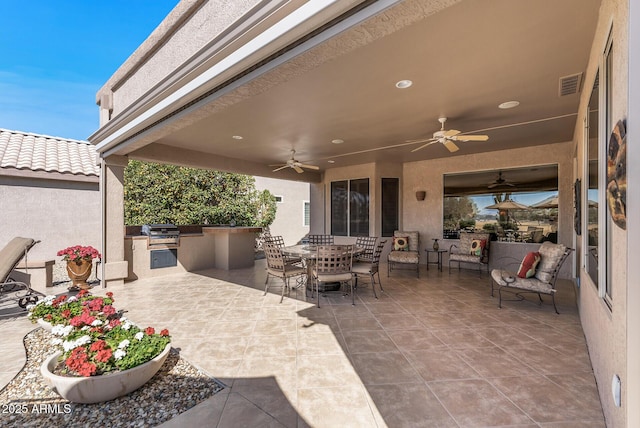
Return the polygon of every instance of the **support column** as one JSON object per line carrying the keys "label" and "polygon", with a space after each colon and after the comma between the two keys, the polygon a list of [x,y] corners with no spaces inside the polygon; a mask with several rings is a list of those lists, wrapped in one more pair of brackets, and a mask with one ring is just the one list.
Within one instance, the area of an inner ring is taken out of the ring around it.
{"label": "support column", "polygon": [[101,278],[103,288],[112,285],[122,285],[128,274],[128,263],[125,259],[124,229],[124,170],[129,160],[126,156],[112,155],[101,160],[102,170],[100,186],[102,209],[102,273]]}

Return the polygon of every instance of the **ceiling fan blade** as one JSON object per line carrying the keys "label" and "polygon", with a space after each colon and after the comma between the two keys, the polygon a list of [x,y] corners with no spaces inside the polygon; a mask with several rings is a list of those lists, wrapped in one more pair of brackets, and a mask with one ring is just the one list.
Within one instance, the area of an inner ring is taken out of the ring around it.
{"label": "ceiling fan blade", "polygon": [[454,139],[457,141],[467,142],[468,141],[486,141],[490,138],[486,135],[462,135],[460,136],[456,136]]}
{"label": "ceiling fan blade", "polygon": [[314,165],[311,165],[299,163],[296,165],[302,168],[305,168],[315,170],[319,170],[319,167]]}
{"label": "ceiling fan blade", "polygon": [[431,141],[423,145],[412,150],[411,152],[415,152],[424,148],[437,142],[438,142],[437,140],[435,141]]}
{"label": "ceiling fan blade", "polygon": [[461,131],[455,130],[447,130],[449,131],[444,131],[443,136],[446,137],[452,137],[457,135],[460,134]]}
{"label": "ceiling fan blade", "polygon": [[[273,170],[272,172],[276,172],[286,168],[289,166],[287,165],[283,165],[278,168]],[[278,166],[276,165],[269,165],[272,166]]]}
{"label": "ceiling fan blade", "polygon": [[454,142],[449,140],[445,140],[443,143],[443,144],[451,153],[455,152],[459,150],[459,148]]}
{"label": "ceiling fan blade", "polygon": [[293,165],[292,167],[295,171],[299,173],[303,173],[304,172],[302,168],[299,168],[301,167],[297,165]]}

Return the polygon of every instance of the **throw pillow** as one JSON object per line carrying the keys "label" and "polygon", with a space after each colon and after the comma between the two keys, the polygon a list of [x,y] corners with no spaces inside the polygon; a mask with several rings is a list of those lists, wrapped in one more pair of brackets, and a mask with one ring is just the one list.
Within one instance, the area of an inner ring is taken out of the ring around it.
{"label": "throw pillow", "polygon": [[408,251],[409,249],[409,238],[407,237],[394,237],[393,240],[393,247],[395,251]]}
{"label": "throw pillow", "polygon": [[536,267],[540,261],[541,257],[539,252],[529,252],[524,258],[518,270],[517,276],[521,278],[530,278],[535,275]]}
{"label": "throw pillow", "polygon": [[485,247],[486,247],[486,239],[481,240],[477,239],[476,239],[472,241],[471,245],[470,254],[476,256],[481,256]]}

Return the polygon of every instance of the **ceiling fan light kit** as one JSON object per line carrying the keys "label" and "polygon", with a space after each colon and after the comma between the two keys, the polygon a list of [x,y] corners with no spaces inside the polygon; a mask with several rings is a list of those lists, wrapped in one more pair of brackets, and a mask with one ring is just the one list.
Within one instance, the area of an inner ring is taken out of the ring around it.
{"label": "ceiling fan light kit", "polygon": [[458,151],[459,147],[455,143],[455,141],[463,142],[474,141],[486,141],[490,138],[486,135],[461,135],[461,131],[455,130],[445,130],[444,127],[447,117],[441,117],[437,120],[441,123],[441,129],[433,134],[433,138],[411,141],[416,143],[425,142],[427,143],[412,150],[413,153],[435,143],[440,143],[452,153]]}
{"label": "ceiling fan light kit", "polygon": [[314,165],[305,164],[295,159],[295,150],[291,150],[291,158],[284,164],[268,165],[278,167],[272,171],[276,172],[286,168],[290,168],[294,169],[298,173],[302,173],[304,172],[303,168],[315,170],[319,170],[319,167]]}

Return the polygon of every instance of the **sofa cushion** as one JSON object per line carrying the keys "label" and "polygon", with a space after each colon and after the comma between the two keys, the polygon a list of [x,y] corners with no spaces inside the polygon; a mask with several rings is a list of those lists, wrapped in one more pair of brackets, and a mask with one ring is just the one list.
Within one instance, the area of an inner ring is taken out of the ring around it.
{"label": "sofa cushion", "polygon": [[540,252],[529,252],[523,259],[517,272],[517,276],[521,278],[530,278],[535,275],[536,268],[540,260]]}

